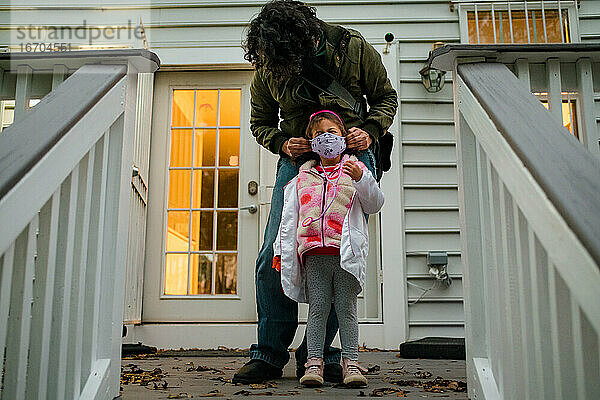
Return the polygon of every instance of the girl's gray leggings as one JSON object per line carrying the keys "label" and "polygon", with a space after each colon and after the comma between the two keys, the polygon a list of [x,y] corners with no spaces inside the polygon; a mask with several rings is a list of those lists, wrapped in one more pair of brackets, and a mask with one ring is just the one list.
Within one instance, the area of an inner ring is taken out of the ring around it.
{"label": "girl's gray leggings", "polygon": [[326,325],[333,300],[338,319],[342,351],[342,357],[358,361],[358,331],[357,308],[357,296],[360,291],[360,285],[354,276],[340,267],[340,255],[307,255],[305,261],[307,293],[309,308],[306,332],[308,351],[308,358],[323,358]]}

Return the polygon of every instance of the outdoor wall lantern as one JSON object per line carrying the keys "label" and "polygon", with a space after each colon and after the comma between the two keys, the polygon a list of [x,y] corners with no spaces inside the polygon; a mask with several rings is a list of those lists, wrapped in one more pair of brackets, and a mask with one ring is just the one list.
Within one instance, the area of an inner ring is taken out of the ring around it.
{"label": "outdoor wall lantern", "polygon": [[445,77],[446,71],[439,70],[428,66],[424,66],[419,72],[420,73],[422,82],[427,91],[432,93],[439,92],[443,88],[445,81]]}
{"label": "outdoor wall lantern", "polygon": [[[439,70],[426,65],[418,72],[420,73],[422,82],[427,91],[432,93],[439,92],[443,88],[445,81],[445,77],[446,71]],[[433,46],[433,50],[444,45],[444,42],[437,42]]]}

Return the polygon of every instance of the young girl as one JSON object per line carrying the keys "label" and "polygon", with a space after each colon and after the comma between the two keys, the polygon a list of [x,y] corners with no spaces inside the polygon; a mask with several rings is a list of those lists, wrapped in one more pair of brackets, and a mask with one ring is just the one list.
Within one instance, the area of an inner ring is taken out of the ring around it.
{"label": "young girl", "polygon": [[332,111],[322,110],[311,115],[306,133],[314,152],[319,155],[320,160],[309,160],[300,166],[298,175],[287,184],[284,190],[284,205],[278,235],[274,243],[274,268],[281,270],[281,280],[284,293],[293,300],[310,304],[306,331],[308,350],[308,357],[305,374],[300,381],[305,386],[319,386],[323,384],[323,352],[327,319],[333,302],[339,322],[342,351],[343,383],[351,387],[366,386],[367,382],[358,365],[358,341],[357,296],[364,286],[368,247],[368,231],[364,213],[371,214],[377,213],[383,205],[384,197],[373,176],[366,166],[352,155],[345,154],[347,132],[339,116]]}

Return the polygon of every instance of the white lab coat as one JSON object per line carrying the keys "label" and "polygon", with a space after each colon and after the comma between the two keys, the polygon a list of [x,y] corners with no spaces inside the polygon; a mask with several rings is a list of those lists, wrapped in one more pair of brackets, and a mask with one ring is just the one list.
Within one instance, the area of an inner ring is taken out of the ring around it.
{"label": "white lab coat", "polygon": [[[341,267],[353,275],[359,283],[362,291],[365,282],[367,258],[369,249],[368,230],[364,213],[375,214],[381,209],[384,203],[384,195],[370,171],[363,168],[363,174],[359,182],[352,181],[356,190],[351,200],[351,206],[343,222],[340,247],[340,257]],[[299,260],[298,253],[297,231],[299,215],[299,200],[296,186],[297,176],[284,187],[284,202],[281,221],[277,236],[273,245],[274,255],[281,255],[281,282],[284,293],[290,298],[298,302],[307,303],[304,269]]]}

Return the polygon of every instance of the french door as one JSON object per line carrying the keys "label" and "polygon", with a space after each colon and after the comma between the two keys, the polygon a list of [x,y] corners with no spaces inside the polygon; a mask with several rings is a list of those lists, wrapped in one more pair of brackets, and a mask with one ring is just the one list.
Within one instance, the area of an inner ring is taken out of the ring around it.
{"label": "french door", "polygon": [[147,245],[144,279],[143,322],[251,322],[256,320],[254,277],[255,262],[259,246],[258,206],[259,149],[249,130],[249,86],[252,76],[252,71],[230,71],[226,72],[157,72],[155,84],[149,191]]}

